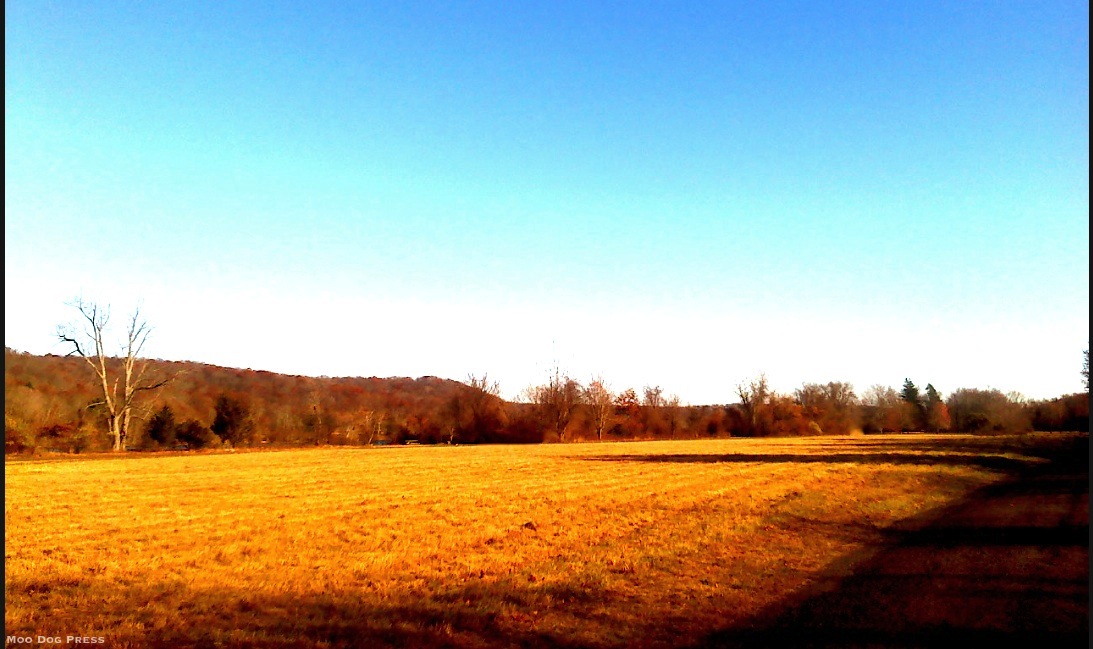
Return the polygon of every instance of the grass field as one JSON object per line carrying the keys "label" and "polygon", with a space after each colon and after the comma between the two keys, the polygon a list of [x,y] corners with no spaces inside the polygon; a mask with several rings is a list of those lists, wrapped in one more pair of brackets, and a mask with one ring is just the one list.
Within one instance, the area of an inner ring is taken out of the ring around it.
{"label": "grass field", "polygon": [[995,438],[907,436],[472,447],[351,448],[7,462],[5,475],[6,629],[7,635],[104,638],[107,647],[179,646],[326,647],[351,646],[503,646],[674,647],[706,642],[719,630],[744,627],[839,578],[889,545],[893,536],[923,526],[935,513],[963,502],[973,491],[1040,465],[1086,436],[1046,435]]}

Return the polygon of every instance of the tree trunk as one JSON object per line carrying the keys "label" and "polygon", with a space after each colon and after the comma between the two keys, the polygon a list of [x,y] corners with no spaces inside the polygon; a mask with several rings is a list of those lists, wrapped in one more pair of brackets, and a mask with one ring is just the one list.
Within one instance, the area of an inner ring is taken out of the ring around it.
{"label": "tree trunk", "polygon": [[114,439],[113,444],[113,451],[116,452],[124,451],[124,434],[121,428],[121,423],[118,417],[111,415],[110,420],[111,432]]}

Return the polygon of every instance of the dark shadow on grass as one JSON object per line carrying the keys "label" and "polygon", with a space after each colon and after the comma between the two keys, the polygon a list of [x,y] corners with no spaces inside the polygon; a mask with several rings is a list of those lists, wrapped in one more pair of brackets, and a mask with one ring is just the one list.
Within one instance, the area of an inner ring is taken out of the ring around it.
{"label": "dark shadow on grass", "polygon": [[[1044,647],[1087,647],[1089,630],[1088,537],[1088,462],[1074,461],[1073,449],[1062,449],[1053,462],[1030,464],[1013,479],[978,490],[958,504],[901,524],[891,535],[891,544],[837,562],[807,590],[788,596],[752,618],[708,636],[698,647],[950,647],[1011,646],[1013,642]],[[1088,448],[1086,439],[1076,441],[1076,447]]]}
{"label": "dark shadow on grass", "polygon": [[[123,620],[113,632],[108,626],[102,633],[107,647],[192,648],[222,647],[235,649],[296,648],[331,649],[417,647],[426,648],[487,647],[556,648],[584,647],[546,630],[535,629],[534,616],[549,606],[579,606],[585,598],[603,597],[601,593],[586,589],[537,589],[506,583],[483,583],[456,588],[443,588],[414,598],[400,592],[398,602],[387,603],[365,591],[351,589],[336,593],[281,594],[231,589],[198,589],[179,584],[165,590],[163,585],[130,585],[125,588],[126,607],[115,603],[116,610],[105,610],[101,602],[88,601],[95,611],[69,611],[76,619],[105,613],[108,619]],[[35,628],[7,629],[10,634],[66,636],[77,623],[46,615]],[[6,583],[7,594],[46,595],[54,589],[39,583]],[[148,603],[170,600],[169,618],[151,608]],[[140,632],[134,631],[134,621],[145,628]]]}
{"label": "dark shadow on grass", "polygon": [[1012,546],[1067,547],[1088,545],[1088,527],[1065,525],[1052,528],[1029,526],[991,527],[955,527],[924,530],[900,539],[900,543],[905,546],[948,548],[960,546],[974,546],[986,548],[993,546]]}
{"label": "dark shadow on grass", "polygon": [[763,463],[900,464],[956,466],[975,466],[1007,472],[1017,472],[1025,470],[1032,461],[993,455],[966,454],[916,453],[890,451],[884,452],[801,454],[788,453],[782,454],[762,453],[700,454],[636,454],[593,456],[579,458],[586,461],[670,463]]}
{"label": "dark shadow on grass", "polygon": [[832,440],[832,446],[841,449],[898,449],[904,452],[945,452],[969,454],[1000,453],[1015,453],[1026,457],[1048,459],[1060,463],[1073,462],[1088,465],[1088,435],[1083,433],[1040,433],[1030,435],[936,436],[925,438],[918,435],[880,439],[874,438],[848,438]]}
{"label": "dark shadow on grass", "polygon": [[1021,437],[1008,436],[972,438],[964,437],[923,439],[915,436],[882,439],[826,438],[820,442],[831,452],[809,452],[809,446],[792,446],[772,440],[750,440],[771,448],[797,448],[805,452],[761,452],[669,454],[655,453],[585,456],[576,458],[581,461],[608,462],[689,463],[769,463],[890,464],[963,467],[979,467],[1018,475],[1040,471],[1048,463],[1060,470],[1088,472],[1088,435],[1059,434],[1036,443],[1024,443]]}

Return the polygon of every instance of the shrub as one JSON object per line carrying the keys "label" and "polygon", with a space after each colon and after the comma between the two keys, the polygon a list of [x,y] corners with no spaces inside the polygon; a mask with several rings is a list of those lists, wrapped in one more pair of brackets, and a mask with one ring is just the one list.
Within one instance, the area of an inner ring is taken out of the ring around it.
{"label": "shrub", "polygon": [[239,445],[247,441],[253,429],[253,424],[249,415],[249,409],[242,401],[222,394],[217,400],[215,406],[215,418],[210,429],[223,441],[234,446]]}
{"label": "shrub", "polygon": [[149,421],[145,429],[145,446],[149,448],[170,448],[175,445],[177,433],[177,426],[172,408],[164,404]]}
{"label": "shrub", "polygon": [[220,445],[221,439],[207,427],[204,426],[195,420],[189,420],[178,426],[176,430],[176,437],[178,441],[185,444],[190,448],[197,449]]}
{"label": "shrub", "polygon": [[10,416],[6,416],[5,437],[5,454],[15,454],[28,452],[34,450],[34,439],[20,423]]}
{"label": "shrub", "polygon": [[1023,432],[1031,430],[1031,422],[1028,413],[1022,404],[1013,401],[1004,394],[995,389],[986,390],[963,388],[952,393],[947,401],[952,429],[957,431],[978,433],[1003,432]]}

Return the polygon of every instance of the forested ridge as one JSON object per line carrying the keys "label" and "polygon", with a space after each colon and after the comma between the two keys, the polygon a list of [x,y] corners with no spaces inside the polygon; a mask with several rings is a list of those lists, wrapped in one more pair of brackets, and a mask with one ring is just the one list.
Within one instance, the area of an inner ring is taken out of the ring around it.
{"label": "forested ridge", "polygon": [[[859,394],[847,383],[806,384],[789,395],[773,392],[763,376],[739,387],[722,405],[684,405],[656,385],[613,393],[599,379],[583,384],[558,370],[541,385],[529,387],[520,403],[500,399],[498,386],[483,377],[469,377],[465,383],[434,377],[306,377],[180,361],[144,360],[147,374],[167,382],[146,394],[133,410],[131,432],[124,446],[131,450],[187,449],[213,447],[398,444],[403,443],[531,443],[563,441],[808,435],[912,431],[993,433],[1038,430],[1088,430],[1088,392],[1039,402],[996,391],[962,387],[944,396],[929,383],[923,392],[908,378],[901,389],[875,385]],[[111,441],[102,406],[103,390],[83,359],[76,356],[34,355],[5,348],[5,452],[87,452],[109,450]],[[106,359],[113,374],[121,367],[122,359]]]}

